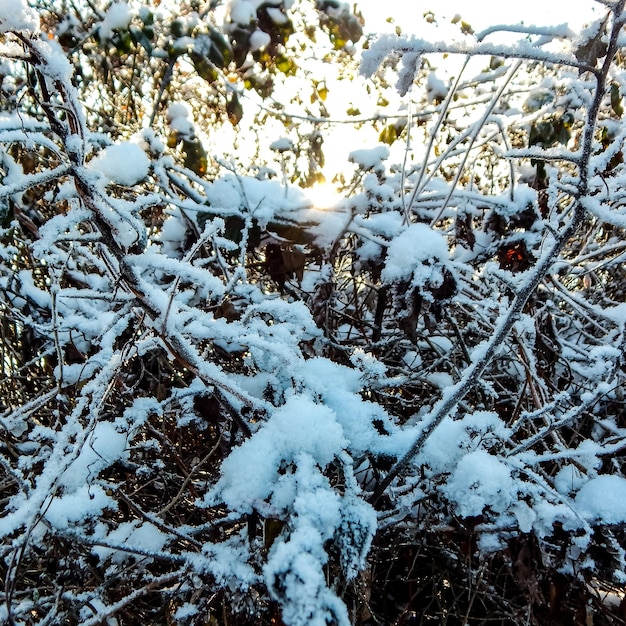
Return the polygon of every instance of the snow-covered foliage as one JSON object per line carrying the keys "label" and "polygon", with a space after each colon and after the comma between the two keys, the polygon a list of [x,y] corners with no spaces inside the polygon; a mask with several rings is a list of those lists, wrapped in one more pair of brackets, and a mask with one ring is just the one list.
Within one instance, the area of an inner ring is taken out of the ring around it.
{"label": "snow-covered foliage", "polygon": [[[286,135],[270,137],[248,170],[204,149],[211,125],[242,122],[245,89],[266,98],[269,81],[286,80],[298,70],[287,54],[287,41],[313,10],[346,69],[362,32],[358,16],[342,3],[230,1],[219,25],[212,2],[203,9],[112,3],[82,22],[51,4],[41,11],[43,37],[35,10],[16,0],[0,7],[0,277],[1,349],[0,418],[2,620],[10,624],[234,623],[226,614],[262,624],[312,625],[398,622],[414,610],[430,618],[425,593],[457,611],[460,596],[446,600],[453,572],[463,570],[481,601],[468,600],[463,614],[516,616],[516,598],[497,594],[487,577],[509,575],[535,619],[567,609],[555,581],[574,580],[587,609],[598,599],[590,591],[626,582],[625,374],[626,326],[624,113],[623,0],[581,33],[521,27],[521,42],[489,44],[492,30],[447,44],[389,35],[367,44],[361,69],[381,92],[391,81],[419,113],[383,127],[377,141],[345,151],[353,176],[337,172],[338,197],[324,209],[311,200],[306,187],[320,180],[327,85],[313,83],[320,116],[302,115],[312,132],[285,116]],[[445,558],[446,579],[417,575],[412,599],[391,588],[394,562],[419,566],[419,553]],[[469,61],[448,84],[423,55],[463,54]],[[467,74],[478,57],[478,74]]]}

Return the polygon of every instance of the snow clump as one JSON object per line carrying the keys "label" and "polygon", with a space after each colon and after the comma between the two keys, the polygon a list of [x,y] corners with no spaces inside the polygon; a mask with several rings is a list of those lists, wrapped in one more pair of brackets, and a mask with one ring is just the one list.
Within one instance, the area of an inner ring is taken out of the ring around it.
{"label": "snow clump", "polygon": [[89,166],[103,174],[112,182],[130,187],[147,177],[149,171],[150,161],[139,145],[129,142],[108,146],[96,157],[90,161]]}
{"label": "snow clump", "polygon": [[29,31],[35,33],[39,32],[39,17],[37,11],[29,7],[25,0],[3,0],[0,3],[0,33],[5,33],[11,31]]}
{"label": "snow clump", "polygon": [[394,239],[389,246],[385,266],[382,272],[382,277],[384,281],[389,283],[400,280],[412,280],[413,286],[422,286],[430,281],[433,270],[433,262],[444,262],[448,260],[448,250],[445,238],[438,232],[431,229],[427,224],[417,223],[410,226],[401,234]]}
{"label": "snow clump", "polygon": [[113,3],[107,12],[104,19],[100,24],[99,29],[99,37],[103,40],[112,38],[114,30],[122,30],[127,28],[132,18],[132,12],[130,6],[125,2],[120,2],[116,3]]}

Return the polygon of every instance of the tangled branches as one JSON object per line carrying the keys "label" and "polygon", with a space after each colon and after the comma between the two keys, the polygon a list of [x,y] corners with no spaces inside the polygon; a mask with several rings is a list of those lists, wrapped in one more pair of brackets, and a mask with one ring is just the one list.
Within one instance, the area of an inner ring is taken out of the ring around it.
{"label": "tangled branches", "polygon": [[[4,25],[0,53],[25,86],[22,99],[0,119],[0,216],[1,354],[2,616],[9,624],[260,623],[274,624],[423,623],[498,619],[503,623],[562,623],[594,611],[599,624],[624,617],[619,594],[625,563],[626,480],[623,475],[625,311],[622,94],[623,72],[618,44],[623,25],[622,4],[555,53],[544,31],[528,44],[505,48],[478,41],[447,52],[505,57],[481,77],[488,97],[476,97],[476,82],[461,79],[434,97],[432,76],[423,98],[432,105],[433,128],[417,123],[399,132],[428,135],[414,169],[396,167],[386,145],[351,152],[356,172],[331,211],[318,211],[302,191],[219,162],[213,178],[186,153],[181,166],[172,150],[190,138],[186,113],[172,106],[164,116],[180,135],[168,148],[154,129],[137,129],[132,142],[96,134],[68,59],[29,27]],[[419,55],[444,50],[421,41],[381,38],[365,56],[364,71],[372,73],[396,55],[401,88],[428,79]]]}

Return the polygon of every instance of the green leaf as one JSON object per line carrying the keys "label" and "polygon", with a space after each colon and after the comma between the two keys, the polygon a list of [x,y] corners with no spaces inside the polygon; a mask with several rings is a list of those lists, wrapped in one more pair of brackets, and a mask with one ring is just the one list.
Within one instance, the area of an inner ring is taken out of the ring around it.
{"label": "green leaf", "polygon": [[463,20],[459,15],[455,15],[451,20],[451,24],[456,24],[460,23],[460,29],[463,34],[473,34],[474,30],[469,23]]}
{"label": "green leaf", "polygon": [[232,125],[236,126],[243,117],[243,109],[238,97],[238,95],[234,93],[231,97],[227,102],[226,110],[227,112],[228,118]]}
{"label": "green leaf", "polygon": [[209,36],[211,43],[211,47],[208,55],[210,60],[218,67],[223,68],[229,64],[233,59],[233,50],[228,41],[215,29],[210,29]]}
{"label": "green leaf", "polygon": [[171,23],[170,28],[170,32],[173,37],[178,38],[185,36],[187,34],[184,21],[178,18]]}
{"label": "green leaf", "polygon": [[472,34],[476,31],[472,28],[470,24],[464,21],[461,21],[461,32],[464,34]]}
{"label": "green leaf", "polygon": [[270,96],[273,92],[274,84],[272,78],[268,76],[263,77],[254,75],[244,78],[244,87],[249,90],[254,89],[261,97],[266,98]]}
{"label": "green leaf", "polygon": [[538,145],[545,148],[550,146],[554,141],[555,132],[553,122],[549,120],[543,120],[531,125],[529,140],[529,146]]}
{"label": "green leaf", "polygon": [[294,76],[298,70],[296,63],[290,58],[283,54],[281,54],[276,57],[275,64],[277,70],[288,76]]}
{"label": "green leaf", "polygon": [[117,52],[121,55],[129,53],[132,47],[132,43],[133,43],[130,32],[127,29],[121,32],[114,35],[112,42],[116,48]]}
{"label": "green leaf", "polygon": [[612,82],[610,89],[610,99],[611,107],[614,112],[620,119],[624,112],[624,109],[622,103],[622,99],[618,83]]}
{"label": "green leaf", "polygon": [[140,9],[140,18],[146,26],[152,26],[154,23],[154,14],[153,12],[148,10],[146,11],[141,11]]}
{"label": "green leaf", "polygon": [[194,139],[182,139],[182,148],[185,153],[184,166],[200,176],[206,174],[208,167],[208,156],[201,142],[196,138]]}
{"label": "green leaf", "polygon": [[555,140],[562,144],[567,144],[571,136],[571,134],[567,127],[563,124],[555,124]]}
{"label": "green leaf", "polygon": [[130,31],[130,36],[133,42],[140,45],[145,49],[148,54],[151,54],[153,47],[150,40],[146,34],[146,28],[152,31],[152,37],[154,34],[152,27],[144,27],[144,29],[140,29],[135,26],[131,26]]}
{"label": "green leaf", "polygon": [[195,69],[199,76],[208,82],[211,83],[215,82],[219,76],[219,72],[215,65],[205,56],[192,50],[189,55]]}
{"label": "green leaf", "polygon": [[397,130],[394,124],[388,124],[379,135],[379,141],[388,145],[390,145],[398,138]]}
{"label": "green leaf", "polygon": [[490,59],[489,65],[489,69],[494,70],[500,67],[504,64],[504,59],[501,57],[495,56],[491,56]]}

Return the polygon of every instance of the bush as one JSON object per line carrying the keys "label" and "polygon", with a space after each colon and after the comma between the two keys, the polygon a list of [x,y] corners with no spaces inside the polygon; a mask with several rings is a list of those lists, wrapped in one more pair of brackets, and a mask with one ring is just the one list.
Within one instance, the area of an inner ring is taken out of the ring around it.
{"label": "bush", "polygon": [[[462,22],[463,38],[445,45],[394,34],[363,43],[361,16],[340,3],[234,3],[219,25],[217,3],[184,5],[177,14],[148,3],[136,11],[121,2],[77,19],[74,4],[47,3],[37,12],[17,0],[0,9],[2,76],[0,139],[1,430],[3,620],[10,624],[288,624],[580,623],[613,624],[625,619],[623,596],[626,511],[624,381],[625,322],[622,92],[626,85],[621,52],[622,1],[582,32],[518,27],[524,39],[514,45],[490,43],[493,31],[475,34]],[[340,195],[326,212],[313,206],[306,191],[324,178],[324,138],[334,122],[324,113],[329,87],[305,66],[317,30],[338,71],[352,75],[358,46],[364,47],[361,69],[384,109],[390,79],[417,114],[352,120],[380,142],[350,151],[354,177],[336,176]],[[259,146],[247,165],[209,154],[210,133],[235,133],[252,114],[252,129],[277,120],[293,135]],[[320,116],[308,112],[299,120],[272,99],[304,77]],[[450,85],[439,78],[428,59],[445,52],[468,60]],[[467,79],[474,58],[482,59],[479,73]]]}

